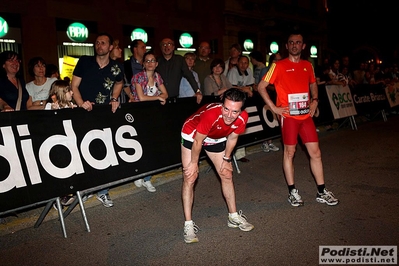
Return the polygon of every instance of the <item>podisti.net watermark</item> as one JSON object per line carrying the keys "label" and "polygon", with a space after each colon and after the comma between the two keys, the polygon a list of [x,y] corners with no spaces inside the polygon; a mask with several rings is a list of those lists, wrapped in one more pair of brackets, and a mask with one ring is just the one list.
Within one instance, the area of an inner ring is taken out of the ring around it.
{"label": "podisti.net watermark", "polygon": [[319,246],[319,264],[375,264],[373,265],[382,264],[391,264],[393,265],[398,264],[397,246]]}

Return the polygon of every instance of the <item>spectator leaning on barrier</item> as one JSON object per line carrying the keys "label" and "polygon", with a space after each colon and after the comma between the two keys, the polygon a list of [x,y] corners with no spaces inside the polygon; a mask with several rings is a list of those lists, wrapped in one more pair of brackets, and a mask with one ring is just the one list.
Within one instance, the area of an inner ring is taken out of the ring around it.
{"label": "spectator leaning on barrier", "polygon": [[[131,84],[132,93],[135,97],[135,101],[158,101],[164,106],[168,97],[168,93],[163,83],[162,77],[155,70],[158,64],[155,55],[151,51],[144,54],[144,70],[134,75],[132,79]],[[138,188],[143,186],[150,192],[156,192],[156,188],[152,185],[151,180],[152,176],[148,176],[143,179],[139,179],[133,182]]]}
{"label": "spectator leaning on barrier", "polygon": [[27,110],[44,110],[51,86],[54,81],[59,80],[55,77],[51,78],[46,77],[46,64],[45,60],[41,57],[34,57],[29,60],[28,65],[28,73],[35,79],[30,82],[26,84],[26,88],[29,94],[29,98],[27,102]]}
{"label": "spectator leaning on barrier", "polygon": [[22,110],[26,110],[26,105],[29,95],[26,89],[25,82],[22,76],[20,71],[21,59],[18,53],[11,51],[5,51],[0,54],[0,108],[1,112],[16,111]]}
{"label": "spectator leaning on barrier", "polygon": [[[283,167],[285,176],[289,191],[288,200],[292,206],[299,206],[303,205],[303,200],[295,187],[294,178],[294,167],[293,162],[299,135],[302,141],[306,147],[310,157],[310,166],[317,185],[316,202],[325,203],[330,206],[338,204],[338,200],[333,193],[325,188],[323,168],[318,138],[315,125],[312,118],[318,106],[318,89],[313,68],[310,62],[305,60],[301,60],[301,52],[306,46],[303,40],[303,35],[299,33],[292,33],[289,37],[286,46],[288,50],[289,54],[288,58],[279,61],[273,64],[268,72],[259,84],[258,91],[267,105],[269,105],[273,112],[279,116],[282,133],[282,139],[284,144]],[[276,90],[277,96],[276,104],[271,100],[266,89],[269,84],[274,84]]]}
{"label": "spectator leaning on barrier", "polygon": [[[113,40],[110,34],[104,33],[100,33],[97,37],[95,43],[96,56],[82,56],[79,60],[74,70],[72,82],[73,97],[77,105],[90,112],[95,104],[110,104],[112,112],[115,113],[120,104],[118,100],[123,86],[123,79],[124,75],[122,66],[117,62],[109,58],[112,47]],[[106,207],[113,207],[113,202],[109,195],[109,188],[101,190],[97,194],[97,199]]]}
{"label": "spectator leaning on barrier", "polygon": [[243,109],[246,97],[244,93],[236,88],[233,88],[226,91],[223,95],[222,103],[213,103],[205,105],[187,119],[183,125],[181,135],[181,154],[183,170],[183,174],[182,197],[185,220],[184,229],[184,241],[187,243],[194,243],[199,241],[196,235],[199,229],[192,220],[192,209],[194,198],[194,185],[198,177],[199,171],[198,165],[199,161],[200,153],[203,148],[215,167],[221,181],[222,191],[227,204],[229,213],[228,218],[228,226],[232,228],[238,228],[244,231],[250,231],[255,227],[249,223],[241,211],[237,213],[236,206],[234,186],[232,175],[233,170],[232,165],[232,154],[240,134],[244,132],[248,118],[248,113]]}

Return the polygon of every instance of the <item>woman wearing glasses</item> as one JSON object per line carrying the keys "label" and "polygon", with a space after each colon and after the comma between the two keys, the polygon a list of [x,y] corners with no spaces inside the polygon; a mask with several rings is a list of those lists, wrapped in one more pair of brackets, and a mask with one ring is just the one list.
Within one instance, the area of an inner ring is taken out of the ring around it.
{"label": "woman wearing glasses", "polygon": [[[150,51],[144,55],[143,60],[143,71],[138,73],[132,77],[131,85],[132,93],[136,101],[159,101],[163,105],[165,104],[168,97],[168,93],[161,77],[155,70],[158,65],[155,55]],[[143,179],[139,179],[133,182],[138,187],[144,186],[149,192],[156,192],[156,188],[152,185],[151,180],[151,176],[148,176]]]}
{"label": "woman wearing glasses", "polygon": [[159,100],[161,104],[165,104],[168,97],[168,94],[166,88],[163,83],[162,77],[155,70],[158,65],[155,55],[151,52],[147,52],[144,56],[143,65],[143,71],[133,76],[131,83],[131,89],[136,101],[154,101]]}
{"label": "woman wearing glasses", "polygon": [[0,64],[1,68],[0,73],[0,109],[2,112],[11,111],[26,110],[26,105],[29,95],[27,91],[25,86],[25,82],[20,72],[20,68],[21,60],[19,54],[13,51],[5,51],[0,54]]}

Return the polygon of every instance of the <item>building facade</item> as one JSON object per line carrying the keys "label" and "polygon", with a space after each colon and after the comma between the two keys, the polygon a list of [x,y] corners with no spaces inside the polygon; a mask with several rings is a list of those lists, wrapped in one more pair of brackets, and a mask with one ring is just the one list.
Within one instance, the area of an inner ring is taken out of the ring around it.
{"label": "building facade", "polygon": [[[147,46],[153,48],[156,53],[160,54],[159,43],[163,38],[168,37],[174,39],[179,54],[191,49],[195,51],[201,41],[207,41],[211,44],[212,56],[227,59],[229,46],[234,43],[240,43],[249,52],[253,49],[261,51],[266,55],[271,52],[270,43],[276,42],[281,53],[285,54],[285,44],[288,31],[297,28],[306,33],[308,47],[315,46],[319,52],[314,63],[319,63],[323,51],[327,51],[327,26],[324,19],[326,11],[321,0],[282,0],[278,1],[238,0],[213,1],[209,0],[196,1],[178,0],[163,1],[151,0],[117,0],[113,1],[73,0],[40,0],[36,1],[20,0],[3,0],[0,13],[0,44],[0,52],[6,50],[16,50],[23,58],[22,68],[26,70],[29,59],[36,56],[41,56],[49,63],[57,64],[61,69],[64,60],[76,60],[83,54],[94,54],[93,43],[98,33],[107,32],[120,41],[120,47],[124,48],[124,55],[126,59],[130,54],[128,47],[133,37],[139,38],[145,36]],[[8,27],[6,34],[4,32],[6,26]],[[310,56],[310,52],[304,56]]]}

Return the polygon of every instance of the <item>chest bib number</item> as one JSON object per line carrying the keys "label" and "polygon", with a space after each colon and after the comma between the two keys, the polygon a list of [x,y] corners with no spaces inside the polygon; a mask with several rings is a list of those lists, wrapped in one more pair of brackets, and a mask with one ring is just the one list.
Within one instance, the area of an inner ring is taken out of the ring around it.
{"label": "chest bib number", "polygon": [[310,110],[309,107],[309,94],[307,93],[299,93],[295,94],[289,94],[288,97],[289,107],[289,111],[291,116],[303,115],[308,114]]}

